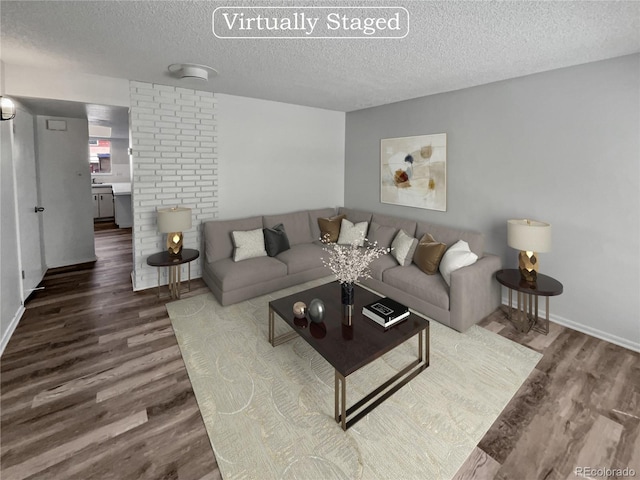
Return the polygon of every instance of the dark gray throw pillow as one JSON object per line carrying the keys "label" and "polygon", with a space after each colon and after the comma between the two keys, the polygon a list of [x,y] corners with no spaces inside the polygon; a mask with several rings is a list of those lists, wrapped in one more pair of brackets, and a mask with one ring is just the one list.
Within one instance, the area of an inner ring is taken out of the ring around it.
{"label": "dark gray throw pillow", "polygon": [[263,231],[264,232],[265,248],[269,257],[273,257],[291,248],[290,246],[286,232],[283,224],[281,223],[271,228],[264,228]]}

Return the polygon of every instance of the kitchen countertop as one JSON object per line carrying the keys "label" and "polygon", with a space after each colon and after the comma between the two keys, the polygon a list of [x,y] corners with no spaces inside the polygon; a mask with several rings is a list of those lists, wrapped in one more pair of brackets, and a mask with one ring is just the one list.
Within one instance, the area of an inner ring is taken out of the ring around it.
{"label": "kitchen countertop", "polygon": [[113,183],[93,183],[91,188],[101,188],[99,187],[107,188],[111,188],[114,195],[131,195],[131,182],[115,182]]}
{"label": "kitchen countertop", "polygon": [[113,192],[114,195],[131,195],[131,183],[129,182],[120,182],[116,183],[112,183],[111,185]]}

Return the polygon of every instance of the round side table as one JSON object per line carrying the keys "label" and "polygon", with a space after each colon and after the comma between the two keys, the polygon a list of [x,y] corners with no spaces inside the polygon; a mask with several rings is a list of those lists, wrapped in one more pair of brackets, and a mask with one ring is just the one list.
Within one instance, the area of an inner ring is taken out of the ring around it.
{"label": "round side table", "polygon": [[175,255],[171,254],[167,251],[159,252],[152,255],[147,258],[147,264],[154,267],[158,267],[158,297],[160,297],[160,267],[169,267],[169,292],[171,298],[180,298],[181,274],[181,265],[188,264],[188,287],[190,292],[190,262],[199,257],[199,251],[195,249],[191,249],[183,248],[179,255]]}
{"label": "round side table", "polygon": [[[563,284],[549,276],[541,274],[537,274],[537,282],[533,285],[522,279],[518,269],[504,269],[496,272],[496,278],[499,283],[509,289],[509,308],[508,317],[514,324],[519,331],[526,333],[532,329],[546,335],[549,330],[549,297],[562,294],[563,290]],[[538,296],[544,296],[546,300],[545,318],[543,323],[539,318],[538,311]],[[512,312],[512,293],[515,289],[517,293],[517,308],[515,317]]]}

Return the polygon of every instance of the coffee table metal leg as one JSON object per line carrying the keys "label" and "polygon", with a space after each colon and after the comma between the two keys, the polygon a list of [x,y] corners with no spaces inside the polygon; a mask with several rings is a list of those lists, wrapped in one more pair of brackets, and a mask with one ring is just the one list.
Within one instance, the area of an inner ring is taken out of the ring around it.
{"label": "coffee table metal leg", "polygon": [[337,370],[334,370],[334,417],[336,422],[339,422],[340,418],[339,411],[339,374]]}
{"label": "coffee table metal leg", "polygon": [[402,370],[358,401],[347,410],[346,405],[346,377],[342,376],[336,369],[335,373],[335,421],[340,424],[342,429],[346,430],[369,413],[381,403],[429,366],[429,327],[418,333],[418,358]]}
{"label": "coffee table metal leg", "polygon": [[275,319],[274,310],[269,306],[269,341],[273,347],[286,342],[292,339],[299,337],[298,333],[296,331],[292,331],[275,337]]}
{"label": "coffee table metal leg", "polygon": [[158,285],[157,297],[160,298],[160,268],[157,268],[157,287]]}
{"label": "coffee table metal leg", "polygon": [[269,307],[268,329],[268,339],[271,344],[275,347],[273,340],[274,318],[274,313],[273,308]]}
{"label": "coffee table metal leg", "polygon": [[347,428],[346,419],[347,414],[346,409],[346,378],[342,376],[336,369],[335,374],[335,409],[334,413],[336,422],[340,424],[342,428],[345,432]]}

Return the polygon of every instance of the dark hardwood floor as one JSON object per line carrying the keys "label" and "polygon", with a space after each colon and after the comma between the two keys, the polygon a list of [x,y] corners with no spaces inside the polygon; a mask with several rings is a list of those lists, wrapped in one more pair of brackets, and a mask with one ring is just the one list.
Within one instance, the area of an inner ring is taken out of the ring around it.
{"label": "dark hardwood floor", "polygon": [[[156,289],[133,293],[130,276],[132,268],[131,229],[117,229],[114,224],[95,224],[97,263],[48,271],[41,285],[46,288],[34,294],[26,304],[26,311],[1,358],[0,477],[4,480],[29,478],[72,479],[133,479],[152,478],[175,479],[217,479],[220,475],[165,307],[166,298],[157,299]],[[192,291],[182,297],[208,292],[202,281],[192,281]]]}
{"label": "dark hardwood floor", "polygon": [[[157,299],[155,289],[137,293],[131,291],[131,230],[102,224],[96,226],[96,263],[49,271],[42,283],[46,290],[36,292],[26,305],[26,311],[0,360],[0,476],[3,480],[28,478],[75,479],[133,479],[146,478],[181,479],[216,479],[220,475],[164,305],[168,298]],[[455,479],[576,479],[575,467],[633,468],[640,477],[640,354],[554,324],[548,336],[536,333],[518,334],[499,310],[484,320],[481,326],[544,353],[541,361],[456,475]],[[185,297],[209,291],[201,280],[195,280]]]}

